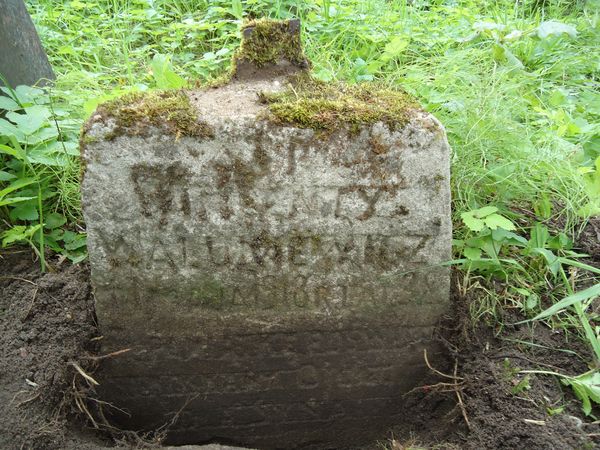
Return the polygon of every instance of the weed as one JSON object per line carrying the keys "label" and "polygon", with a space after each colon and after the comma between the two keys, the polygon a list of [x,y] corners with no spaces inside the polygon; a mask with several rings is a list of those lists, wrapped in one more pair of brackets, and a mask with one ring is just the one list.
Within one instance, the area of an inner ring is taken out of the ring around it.
{"label": "weed", "polygon": [[78,226],[68,220],[79,217],[78,196],[65,200],[69,193],[70,186],[77,186],[68,175],[77,168],[77,160],[73,157],[78,153],[76,140],[77,128],[67,117],[65,112],[54,108],[50,97],[40,89],[19,86],[15,89],[2,88],[9,97],[2,97],[6,116],[0,119],[0,157],[3,167],[0,173],[0,182],[6,185],[0,192],[0,215],[8,226],[1,234],[3,248],[17,242],[28,242],[36,251],[40,259],[42,270],[46,269],[45,252],[46,246],[76,262],[85,258],[85,235],[76,231]]}

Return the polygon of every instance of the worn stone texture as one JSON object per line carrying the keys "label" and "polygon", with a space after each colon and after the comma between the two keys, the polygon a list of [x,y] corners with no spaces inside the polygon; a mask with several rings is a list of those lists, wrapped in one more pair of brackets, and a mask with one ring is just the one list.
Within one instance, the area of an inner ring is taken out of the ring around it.
{"label": "worn stone texture", "polygon": [[451,235],[449,179],[449,149],[442,126],[431,115],[415,110],[406,126],[394,131],[381,123],[367,124],[354,133],[342,127],[328,136],[311,130],[277,125],[264,118],[264,106],[257,103],[257,91],[280,88],[282,80],[269,81],[233,83],[222,88],[188,93],[199,114],[214,129],[214,137],[194,138],[170,135],[151,125],[144,134],[115,136],[115,122],[110,116],[96,115],[89,121],[82,155],[86,168],[82,187],[91,267],[104,353],[131,347],[124,355],[106,360],[100,376],[104,399],[129,411],[132,416],[116,416],[122,426],[138,429],[161,425],[182,409],[170,432],[170,444],[218,442],[269,448],[344,448],[379,437],[402,415],[402,394],[417,385],[426,371],[422,350],[437,351],[432,336],[436,323],[449,307],[449,271],[438,264],[450,259]]}

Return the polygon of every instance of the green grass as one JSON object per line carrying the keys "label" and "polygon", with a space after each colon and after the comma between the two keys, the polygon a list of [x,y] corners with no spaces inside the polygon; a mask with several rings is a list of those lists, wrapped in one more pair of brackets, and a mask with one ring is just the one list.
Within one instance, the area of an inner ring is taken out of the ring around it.
{"label": "green grass", "polygon": [[[211,82],[228,71],[232,55],[239,44],[242,19],[262,18],[301,18],[306,55],[313,62],[313,73],[319,80],[352,83],[376,81],[383,85],[401,86],[444,123],[453,152],[452,183],[456,263],[464,272],[463,290],[479,290],[480,301],[472,304],[472,317],[502,326],[498,308],[517,307],[529,318],[583,286],[598,282],[593,271],[564,261],[577,261],[571,245],[588,215],[600,213],[600,167],[593,166],[600,153],[600,1],[554,0],[539,1],[413,0],[282,1],[122,0],[70,1],[40,0],[27,3],[58,78],[52,94],[66,127],[81,124],[99,102],[127,92]],[[66,223],[47,230],[53,248],[76,260],[81,258],[81,241],[70,235],[82,225],[78,192],[78,159],[69,155],[62,165],[44,166],[43,185],[47,212],[66,219]],[[545,319],[550,326],[577,335],[590,344],[590,366],[597,366],[598,320],[591,307],[594,296]],[[14,214],[13,204],[1,209],[9,237],[15,226],[26,227],[8,241],[27,240],[39,249],[39,217]],[[479,228],[468,220],[485,206],[494,206],[496,214],[506,220]],[[503,284],[501,292],[490,284],[494,280]],[[578,269],[569,279],[563,270]],[[7,154],[3,162],[18,166]],[[0,132],[0,144],[11,144]],[[62,141],[72,142],[71,134]]]}
{"label": "green grass", "polygon": [[[266,15],[277,18],[302,17],[307,56],[313,61],[315,75],[324,80],[338,79],[351,82],[378,80],[404,86],[445,123],[455,155],[453,163],[455,209],[456,213],[494,202],[531,209],[541,195],[548,194],[556,205],[552,215],[564,215],[570,228],[578,222],[577,210],[586,200],[585,187],[577,166],[590,163],[599,152],[598,106],[590,110],[589,105],[600,102],[597,85],[600,32],[594,6],[568,8],[573,2],[549,1],[547,9],[532,10],[531,2],[456,2],[458,6],[443,6],[444,2],[414,2],[425,6],[409,6],[406,1],[375,0],[347,2],[247,2],[243,17]],[[240,20],[234,2],[177,1],[173,2],[120,1],[64,2],[46,0],[29,4],[58,77],[57,95],[67,100],[74,114],[83,118],[107,92],[155,87],[151,62],[156,53],[169,56],[178,73],[191,80],[211,81],[228,69],[231,55],[239,43]],[[578,37],[559,36],[541,40],[535,34],[541,20],[556,19],[577,27]],[[526,34],[512,41],[504,38],[517,29]],[[476,26],[483,21],[506,27],[500,31],[491,26]]]}

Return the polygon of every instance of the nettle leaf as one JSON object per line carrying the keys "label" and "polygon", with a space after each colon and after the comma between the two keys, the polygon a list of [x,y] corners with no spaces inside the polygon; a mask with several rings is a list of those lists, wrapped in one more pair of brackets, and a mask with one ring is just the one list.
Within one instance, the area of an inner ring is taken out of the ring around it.
{"label": "nettle leaf", "polygon": [[68,165],[68,159],[67,155],[54,153],[49,154],[42,148],[36,148],[29,152],[28,156],[30,162],[43,165],[49,166],[53,166],[64,167]]}
{"label": "nettle leaf", "polygon": [[591,403],[592,401],[597,404],[600,404],[600,373],[594,370],[593,372],[584,374],[577,377],[566,377],[562,380],[564,384],[571,386],[575,394],[581,401],[583,410],[586,415],[590,415],[592,411],[592,407]]}
{"label": "nettle leaf", "polygon": [[467,247],[465,247],[463,253],[464,255],[467,259],[472,260],[479,260],[481,257],[482,252],[481,248]]}
{"label": "nettle leaf", "polygon": [[18,99],[22,104],[34,104],[36,100],[41,100],[45,95],[42,89],[30,86],[20,85],[15,88],[15,92]]}
{"label": "nettle leaf", "polygon": [[381,61],[387,62],[401,55],[408,47],[411,41],[401,36],[398,36],[393,39],[384,47],[384,51],[381,57]]}
{"label": "nettle leaf", "polygon": [[17,206],[10,211],[9,216],[12,220],[24,220],[33,221],[39,218],[36,202],[32,201],[27,201]]}
{"label": "nettle leaf", "polygon": [[33,134],[28,136],[27,143],[28,141],[28,145],[37,145],[50,140],[56,139],[59,135],[58,131],[57,131],[56,127],[52,126],[53,127],[43,127]]}
{"label": "nettle leaf", "polygon": [[151,63],[150,64],[157,88],[162,89],[177,89],[185,87],[187,84],[186,80],[179,75],[173,70],[169,56],[157,53],[155,54]]}
{"label": "nettle leaf", "polygon": [[17,178],[15,175],[5,171],[0,171],[0,181],[6,181]]}
{"label": "nettle leaf", "polygon": [[474,217],[483,218],[498,211],[498,208],[493,206],[487,206],[480,208],[472,211],[472,213],[476,216]]}
{"label": "nettle leaf", "polygon": [[553,20],[543,22],[539,25],[537,34],[540,39],[546,39],[551,36],[555,36],[564,34],[568,34],[570,37],[574,38],[577,36],[577,32],[576,28],[570,25]]}
{"label": "nettle leaf", "polygon": [[[79,234],[75,233],[75,237],[67,243],[66,239],[64,239],[65,245],[65,249],[70,250],[77,250],[82,248],[86,246],[87,244],[87,236],[83,234]],[[65,234],[66,236],[66,231]]]}
{"label": "nettle leaf", "polygon": [[72,264],[77,264],[81,262],[87,258],[87,252],[84,251],[80,253],[72,253],[70,252],[66,253],[67,258],[71,261]]}
{"label": "nettle leaf", "polygon": [[528,240],[521,236],[517,234],[507,230],[503,228],[497,228],[492,231],[492,236],[495,241],[519,247],[524,247],[528,245]]}
{"label": "nettle leaf", "polygon": [[484,207],[461,214],[461,218],[467,227],[472,231],[479,232],[486,226],[491,229],[494,230],[498,228],[502,228],[509,231],[516,230],[516,228],[510,220],[499,214],[497,214],[498,208],[493,206],[486,206]]}
{"label": "nettle leaf", "polygon": [[34,233],[38,231],[41,226],[40,224],[33,226],[29,227],[23,226],[15,226],[6,231],[1,235],[2,239],[2,246],[5,247],[10,244],[16,242],[27,240],[29,240]]}
{"label": "nettle leaf", "polygon": [[494,240],[491,234],[489,234],[489,230],[486,230],[488,234],[478,236],[467,240],[467,245],[471,247],[480,249],[487,255],[491,258],[497,259],[498,256],[497,253],[499,249],[495,247],[500,247]]}
{"label": "nettle leaf", "polygon": [[31,135],[47,124],[47,121],[51,114],[49,109],[47,107],[39,105],[35,105],[25,109],[25,114],[22,114],[14,112],[10,112],[5,116],[17,126],[20,131],[26,135]]}
{"label": "nettle leaf", "polygon": [[0,96],[0,110],[5,109],[3,110],[12,111],[20,109],[20,106],[12,99],[8,97],[1,95]]}
{"label": "nettle leaf", "polygon": [[[51,140],[48,142],[46,142],[35,147],[35,149],[31,151],[40,154],[47,154],[45,155],[58,154],[65,155],[65,154],[73,156],[79,156],[79,145],[77,142],[69,141],[64,142],[55,140]],[[53,129],[48,128],[41,131],[51,130]]]}
{"label": "nettle leaf", "polygon": [[25,136],[23,132],[19,130],[19,128],[10,122],[0,117],[0,135],[9,136],[13,136],[20,141],[23,141]]}
{"label": "nettle leaf", "polygon": [[51,213],[47,215],[46,215],[44,219],[44,227],[47,229],[55,229],[60,227],[66,223],[67,219],[62,215],[58,213]]}
{"label": "nettle leaf", "polygon": [[64,151],[69,155],[74,156],[78,156],[80,155],[79,144],[78,142],[69,141],[62,143],[60,146],[60,151]]}
{"label": "nettle leaf", "polygon": [[452,247],[458,250],[464,248],[464,240],[454,239],[452,239]]}
{"label": "nettle leaf", "polygon": [[72,231],[66,230],[64,233],[62,238],[63,242],[68,243],[70,243],[74,241],[78,235],[78,234]]}
{"label": "nettle leaf", "polygon": [[466,212],[461,214],[461,218],[463,222],[471,231],[477,232],[482,231],[485,225],[483,221],[475,217],[472,212]]}
{"label": "nettle leaf", "polygon": [[488,216],[483,219],[486,226],[493,230],[500,228],[510,231],[516,230],[515,225],[508,219],[503,216],[494,213]]}

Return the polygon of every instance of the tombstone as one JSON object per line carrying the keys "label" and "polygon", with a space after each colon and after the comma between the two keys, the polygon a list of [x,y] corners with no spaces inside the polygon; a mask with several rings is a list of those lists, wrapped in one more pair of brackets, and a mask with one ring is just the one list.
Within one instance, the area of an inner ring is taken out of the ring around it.
{"label": "tombstone", "polygon": [[[0,0],[0,73],[13,88],[19,85],[34,85],[42,80],[40,84],[45,84],[49,79],[54,81],[55,77],[46,55],[41,45],[40,40],[25,5],[24,0]],[[1,78],[0,85],[4,85]]]}
{"label": "tombstone", "polygon": [[235,72],[228,83],[196,90],[135,94],[101,106],[87,123],[82,139],[84,170],[82,189],[93,283],[104,354],[130,348],[128,352],[104,361],[99,377],[103,399],[129,412],[128,416],[113,410],[113,419],[122,427],[137,430],[160,426],[178,416],[169,429],[169,444],[216,442],[268,448],[345,448],[381,438],[403,415],[403,394],[420,384],[427,371],[422,351],[437,355],[442,350],[433,338],[435,325],[449,307],[449,271],[441,263],[450,259],[451,237],[449,177],[449,149],[443,127],[404,93],[370,85],[350,86],[321,83],[312,79],[300,47],[299,22],[256,21],[245,26],[242,45],[235,57]]}

